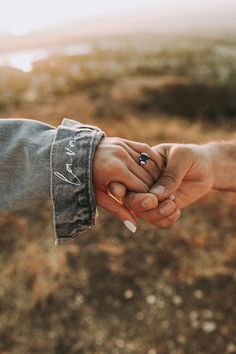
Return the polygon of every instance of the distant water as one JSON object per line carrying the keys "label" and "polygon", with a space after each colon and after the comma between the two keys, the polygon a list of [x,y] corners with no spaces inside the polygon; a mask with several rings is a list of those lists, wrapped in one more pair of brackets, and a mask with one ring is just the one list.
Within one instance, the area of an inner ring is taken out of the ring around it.
{"label": "distant water", "polygon": [[30,50],[24,51],[12,52],[4,54],[0,54],[0,66],[7,66],[19,69],[25,72],[29,72],[32,70],[33,64],[35,61],[46,59],[53,55],[65,55],[69,56],[76,55],[83,55],[89,53],[92,49],[90,45],[86,44],[82,44],[78,45],[71,45],[64,47],[60,47],[45,49]]}

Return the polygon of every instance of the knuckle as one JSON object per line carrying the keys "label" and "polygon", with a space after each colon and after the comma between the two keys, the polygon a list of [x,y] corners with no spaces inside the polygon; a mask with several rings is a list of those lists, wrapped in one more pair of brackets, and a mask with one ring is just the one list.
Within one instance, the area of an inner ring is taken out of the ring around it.
{"label": "knuckle", "polygon": [[173,152],[176,153],[183,153],[181,152],[185,151],[186,148],[184,144],[175,144],[173,147]]}
{"label": "knuckle", "polygon": [[147,163],[146,167],[151,171],[153,171],[151,172],[157,171],[157,167],[155,163],[151,160],[149,159],[147,162]]}
{"label": "knuckle", "polygon": [[117,145],[114,152],[117,157],[123,159],[127,156],[127,153],[125,149],[121,146]]}
{"label": "knuckle", "polygon": [[138,206],[138,195],[135,193],[129,193],[125,199],[125,205],[129,207],[134,211],[137,211],[139,209]]}
{"label": "knuckle", "polygon": [[143,180],[146,185],[150,188],[151,188],[153,184],[153,180],[151,176],[149,175],[151,174],[146,173],[148,174],[143,174]]}
{"label": "knuckle", "polygon": [[149,151],[150,147],[148,144],[144,143],[142,143],[142,150],[143,148],[144,152]]}
{"label": "knuckle", "polygon": [[126,146],[126,145],[121,139],[117,138],[116,137],[114,141],[115,145],[122,147],[123,148],[127,147]]}
{"label": "knuckle", "polygon": [[119,145],[120,141],[119,138],[114,137],[114,139],[113,137],[111,143],[114,145]]}
{"label": "knuckle", "polygon": [[166,178],[164,179],[172,183],[176,183],[177,179],[178,181],[178,177],[176,173],[177,172],[172,171],[174,170],[169,170],[168,172],[167,170],[164,177]]}
{"label": "knuckle", "polygon": [[180,209],[177,209],[173,214],[168,217],[169,220],[173,222],[178,220],[181,215],[181,213]]}
{"label": "knuckle", "polygon": [[109,138],[113,144],[117,144],[118,143],[123,142],[123,141],[120,137],[114,136],[116,137]]}
{"label": "knuckle", "polygon": [[160,170],[159,169],[153,161],[149,160],[148,163],[148,167],[151,174],[155,181],[157,179],[160,173]]}
{"label": "knuckle", "polygon": [[177,156],[183,157],[183,156],[185,157],[191,154],[191,151],[188,146],[187,146],[183,144],[177,144],[174,148],[174,154]]}
{"label": "knuckle", "polygon": [[155,223],[160,222],[160,221],[162,217],[158,214],[157,209],[152,209],[154,210],[147,211],[143,213],[145,218],[145,220],[146,220],[151,223]]}

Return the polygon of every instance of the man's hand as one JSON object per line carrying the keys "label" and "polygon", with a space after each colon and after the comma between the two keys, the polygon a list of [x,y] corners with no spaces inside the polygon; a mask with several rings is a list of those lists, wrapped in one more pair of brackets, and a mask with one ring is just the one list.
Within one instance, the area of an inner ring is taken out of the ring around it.
{"label": "man's hand", "polygon": [[177,208],[184,208],[196,201],[202,197],[212,189],[214,182],[214,171],[211,156],[208,149],[208,145],[180,144],[163,144],[153,147],[154,151],[161,155],[166,162],[166,166],[156,185],[151,188],[151,192],[155,194],[161,202],[172,194],[175,194],[175,201]]}

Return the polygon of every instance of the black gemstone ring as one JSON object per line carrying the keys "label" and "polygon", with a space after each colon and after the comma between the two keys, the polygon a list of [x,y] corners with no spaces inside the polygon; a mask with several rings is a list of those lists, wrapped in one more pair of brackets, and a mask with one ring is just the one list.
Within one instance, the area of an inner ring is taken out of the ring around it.
{"label": "black gemstone ring", "polygon": [[143,166],[146,164],[149,159],[149,155],[146,153],[142,152],[140,155],[139,160],[140,165]]}

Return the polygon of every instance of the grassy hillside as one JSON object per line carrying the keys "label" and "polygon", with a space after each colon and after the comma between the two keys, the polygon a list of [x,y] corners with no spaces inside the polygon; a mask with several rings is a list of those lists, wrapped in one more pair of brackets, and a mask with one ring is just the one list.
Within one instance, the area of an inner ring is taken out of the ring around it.
{"label": "grassy hillside", "polygon": [[[51,208],[50,203],[11,214],[0,215],[0,352],[6,354],[44,353],[57,354],[211,354],[236,353],[236,311],[235,307],[236,295],[236,214],[235,210],[236,196],[231,193],[224,194],[214,192],[192,207],[184,211],[181,220],[170,230],[158,230],[140,221],[136,236],[130,235],[119,221],[101,211],[95,228],[72,243],[58,248],[54,247]],[[27,74],[11,69],[0,69],[0,117],[22,117],[35,118],[57,126],[63,117],[69,117],[100,126],[108,135],[125,137],[153,144],[164,142],[201,142],[217,139],[235,139],[236,97],[236,42],[231,39],[210,40],[178,38],[158,41],[151,37],[141,41],[133,40],[102,41],[94,43],[94,51],[87,56],[55,57],[35,64],[32,72]]]}

